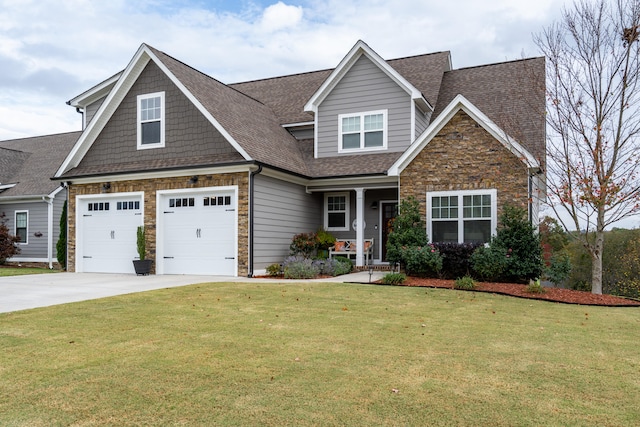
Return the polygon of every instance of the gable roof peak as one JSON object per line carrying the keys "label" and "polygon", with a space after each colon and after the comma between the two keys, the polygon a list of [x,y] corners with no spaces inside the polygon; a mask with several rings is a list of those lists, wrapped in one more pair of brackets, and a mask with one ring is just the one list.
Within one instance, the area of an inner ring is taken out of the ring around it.
{"label": "gable roof peak", "polygon": [[410,95],[412,99],[420,105],[422,109],[433,111],[433,106],[429,104],[420,91],[398,72],[384,59],[376,52],[372,49],[363,40],[358,40],[338,65],[305,105],[303,110],[315,113],[322,102],[361,57],[365,56],[390,78]]}

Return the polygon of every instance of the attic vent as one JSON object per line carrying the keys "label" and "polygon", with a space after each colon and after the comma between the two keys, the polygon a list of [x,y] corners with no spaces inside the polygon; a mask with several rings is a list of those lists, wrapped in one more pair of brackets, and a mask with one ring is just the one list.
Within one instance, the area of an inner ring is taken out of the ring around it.
{"label": "attic vent", "polygon": [[446,138],[449,140],[462,140],[463,138],[463,134],[459,132],[452,132],[448,134]]}

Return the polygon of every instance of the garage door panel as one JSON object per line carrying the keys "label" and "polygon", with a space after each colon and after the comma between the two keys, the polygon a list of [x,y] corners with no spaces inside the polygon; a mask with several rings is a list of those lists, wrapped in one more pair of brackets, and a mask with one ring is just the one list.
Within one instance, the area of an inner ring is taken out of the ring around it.
{"label": "garage door panel", "polygon": [[120,273],[134,273],[132,261],[137,257],[136,242],[136,231],[138,226],[142,224],[142,215],[140,197],[125,197],[123,198],[94,199],[78,202],[82,213],[80,227],[82,231],[82,240],[81,253],[77,254],[82,258],[82,271],[89,272]]}
{"label": "garage door panel", "polygon": [[186,193],[178,195],[166,195],[161,198],[162,207],[159,214],[163,215],[162,222],[163,234],[163,269],[165,274],[194,274],[235,275],[236,265],[235,257],[237,232],[234,193],[209,190],[205,193]]}

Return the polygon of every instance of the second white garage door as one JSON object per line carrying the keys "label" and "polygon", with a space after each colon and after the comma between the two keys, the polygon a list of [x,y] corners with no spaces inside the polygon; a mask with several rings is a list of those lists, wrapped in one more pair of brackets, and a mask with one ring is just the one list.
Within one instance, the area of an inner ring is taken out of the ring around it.
{"label": "second white garage door", "polygon": [[190,192],[165,192],[158,195],[158,258],[158,273],[163,274],[194,274],[235,276],[237,272],[237,191],[231,187],[212,188]]}

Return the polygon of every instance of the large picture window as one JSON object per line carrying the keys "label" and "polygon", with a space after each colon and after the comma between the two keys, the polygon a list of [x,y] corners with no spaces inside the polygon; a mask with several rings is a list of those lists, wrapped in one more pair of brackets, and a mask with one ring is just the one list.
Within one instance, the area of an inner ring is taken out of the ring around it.
{"label": "large picture window", "polygon": [[339,133],[340,137],[339,148],[339,152],[345,152],[386,149],[387,145],[387,110],[352,114],[345,114],[339,115]]}
{"label": "large picture window", "polygon": [[324,221],[325,229],[329,231],[349,231],[349,193],[329,193],[325,195],[325,219]]}
{"label": "large picture window", "polygon": [[481,190],[450,192],[433,192],[427,193],[427,232],[431,242],[482,243],[489,242],[496,231],[497,217],[497,190]]}
{"label": "large picture window", "polygon": [[141,95],[137,96],[138,104],[138,148],[141,149],[163,147],[165,142],[164,135],[164,92],[160,92],[151,94]]}
{"label": "large picture window", "polygon": [[28,211],[15,211],[15,235],[20,238],[19,243],[22,244],[28,244]]}

